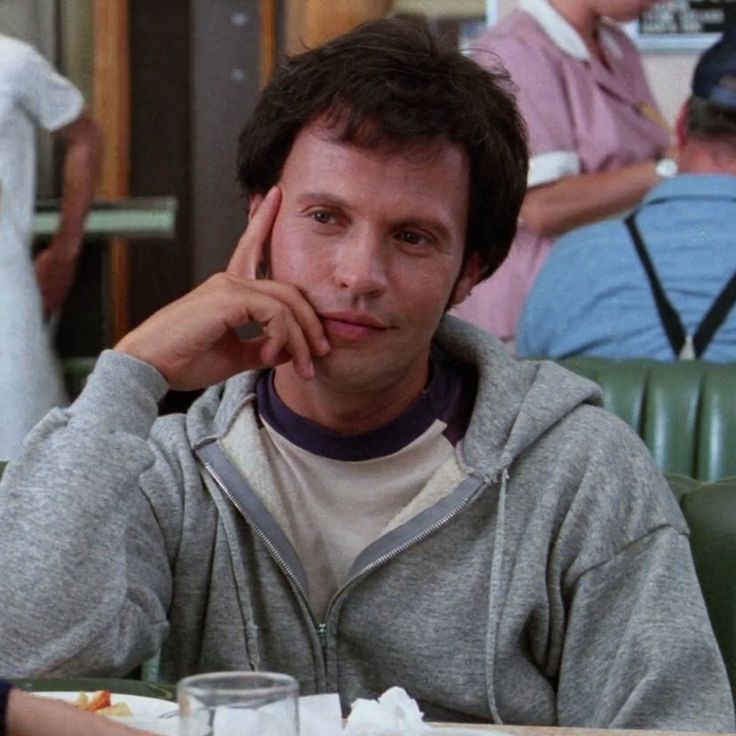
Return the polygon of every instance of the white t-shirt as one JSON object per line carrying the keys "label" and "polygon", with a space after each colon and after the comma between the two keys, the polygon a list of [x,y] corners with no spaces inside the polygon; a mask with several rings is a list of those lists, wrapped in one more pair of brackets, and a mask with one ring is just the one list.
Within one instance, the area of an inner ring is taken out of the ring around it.
{"label": "white t-shirt", "polygon": [[475,397],[475,383],[454,366],[433,360],[431,379],[425,391],[407,410],[388,424],[376,430],[356,435],[340,435],[324,429],[297,415],[281,402],[269,377],[259,381],[257,405],[263,428],[262,437],[280,499],[282,515],[279,519],[303,566],[308,581],[310,603],[316,614],[322,618],[333,594],[349,579],[351,568],[358,555],[381,536],[431,505],[448,493],[463,477],[453,446],[463,438]]}

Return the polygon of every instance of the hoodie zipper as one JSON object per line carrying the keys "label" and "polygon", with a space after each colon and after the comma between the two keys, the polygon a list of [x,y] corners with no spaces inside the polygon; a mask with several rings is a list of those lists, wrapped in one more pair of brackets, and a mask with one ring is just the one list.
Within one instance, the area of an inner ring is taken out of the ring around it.
{"label": "hoodie zipper", "polygon": [[224,480],[208,461],[200,456],[201,461],[218,486],[252,528],[282,570],[302,597],[320,643],[323,657],[323,662],[326,672],[326,624],[318,621],[312,610],[304,590],[298,578],[275,546],[268,537],[253,520],[230,490]]}
{"label": "hoodie zipper", "polygon": [[334,594],[327,607],[324,622],[319,622],[312,610],[304,590],[298,578],[270,539],[253,520],[230,490],[224,480],[208,461],[200,456],[201,461],[219,487],[255,532],[274,559],[302,597],[321,646],[326,678],[327,676],[327,625],[334,603],[348,588],[371,572],[428,537],[446,524],[462,511],[479,488],[486,482],[488,478],[479,478],[473,492],[439,519],[396,547],[374,559],[346,581]]}
{"label": "hoodie zipper", "polygon": [[422,541],[438,530],[460,513],[475,495],[477,491],[487,480],[482,478],[478,480],[476,487],[465,499],[455,506],[439,519],[409,539],[373,560],[358,571],[341,586],[332,598],[327,608],[326,619],[330,619],[330,613],[337,598],[356,582],[387,562],[404,552],[416,544]]}

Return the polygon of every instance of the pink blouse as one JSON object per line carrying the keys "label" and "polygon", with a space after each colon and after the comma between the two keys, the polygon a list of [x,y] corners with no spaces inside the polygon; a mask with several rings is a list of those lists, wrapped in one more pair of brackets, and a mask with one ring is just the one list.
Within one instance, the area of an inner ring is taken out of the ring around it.
{"label": "pink blouse", "polygon": [[[545,0],[522,0],[520,8],[480,37],[473,45],[475,61],[488,68],[506,67],[518,88],[517,101],[528,126],[531,158],[528,185],[532,187],[553,182],[567,175],[603,172],[661,156],[670,143],[669,134],[660,118],[636,48],[623,31],[613,24],[601,24],[600,38],[607,65],[591,56],[579,35]],[[552,245],[552,240],[534,234],[521,225],[508,257],[491,278],[475,287],[470,297],[454,309],[454,313],[486,329],[506,342],[513,342],[517,323],[527,294]]]}

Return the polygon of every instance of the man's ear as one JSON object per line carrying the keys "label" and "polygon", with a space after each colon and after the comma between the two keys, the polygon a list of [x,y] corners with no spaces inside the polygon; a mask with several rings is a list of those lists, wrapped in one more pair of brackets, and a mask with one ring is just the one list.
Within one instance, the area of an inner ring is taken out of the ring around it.
{"label": "man's ear", "polygon": [[455,284],[450,303],[451,308],[458,305],[468,297],[475,285],[479,282],[482,269],[479,252],[474,252],[469,257],[463,267],[463,269]]}

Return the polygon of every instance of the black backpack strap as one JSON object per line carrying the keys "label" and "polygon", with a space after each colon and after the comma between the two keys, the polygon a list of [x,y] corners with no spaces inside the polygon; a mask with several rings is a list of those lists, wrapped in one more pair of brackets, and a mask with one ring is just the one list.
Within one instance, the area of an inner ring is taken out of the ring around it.
{"label": "black backpack strap", "polygon": [[[635,247],[637,253],[648,278],[661,321],[675,356],[679,358],[687,341],[687,335],[680,318],[665,294],[645,246],[634,218],[636,213],[632,212],[624,221]],[[714,331],[723,319],[722,316],[714,329]]]}
{"label": "black backpack strap", "polygon": [[736,301],[736,272],[728,282],[719,294],[704,318],[693,337],[693,346],[696,354],[699,358],[710,343],[713,336],[722,324]]}

